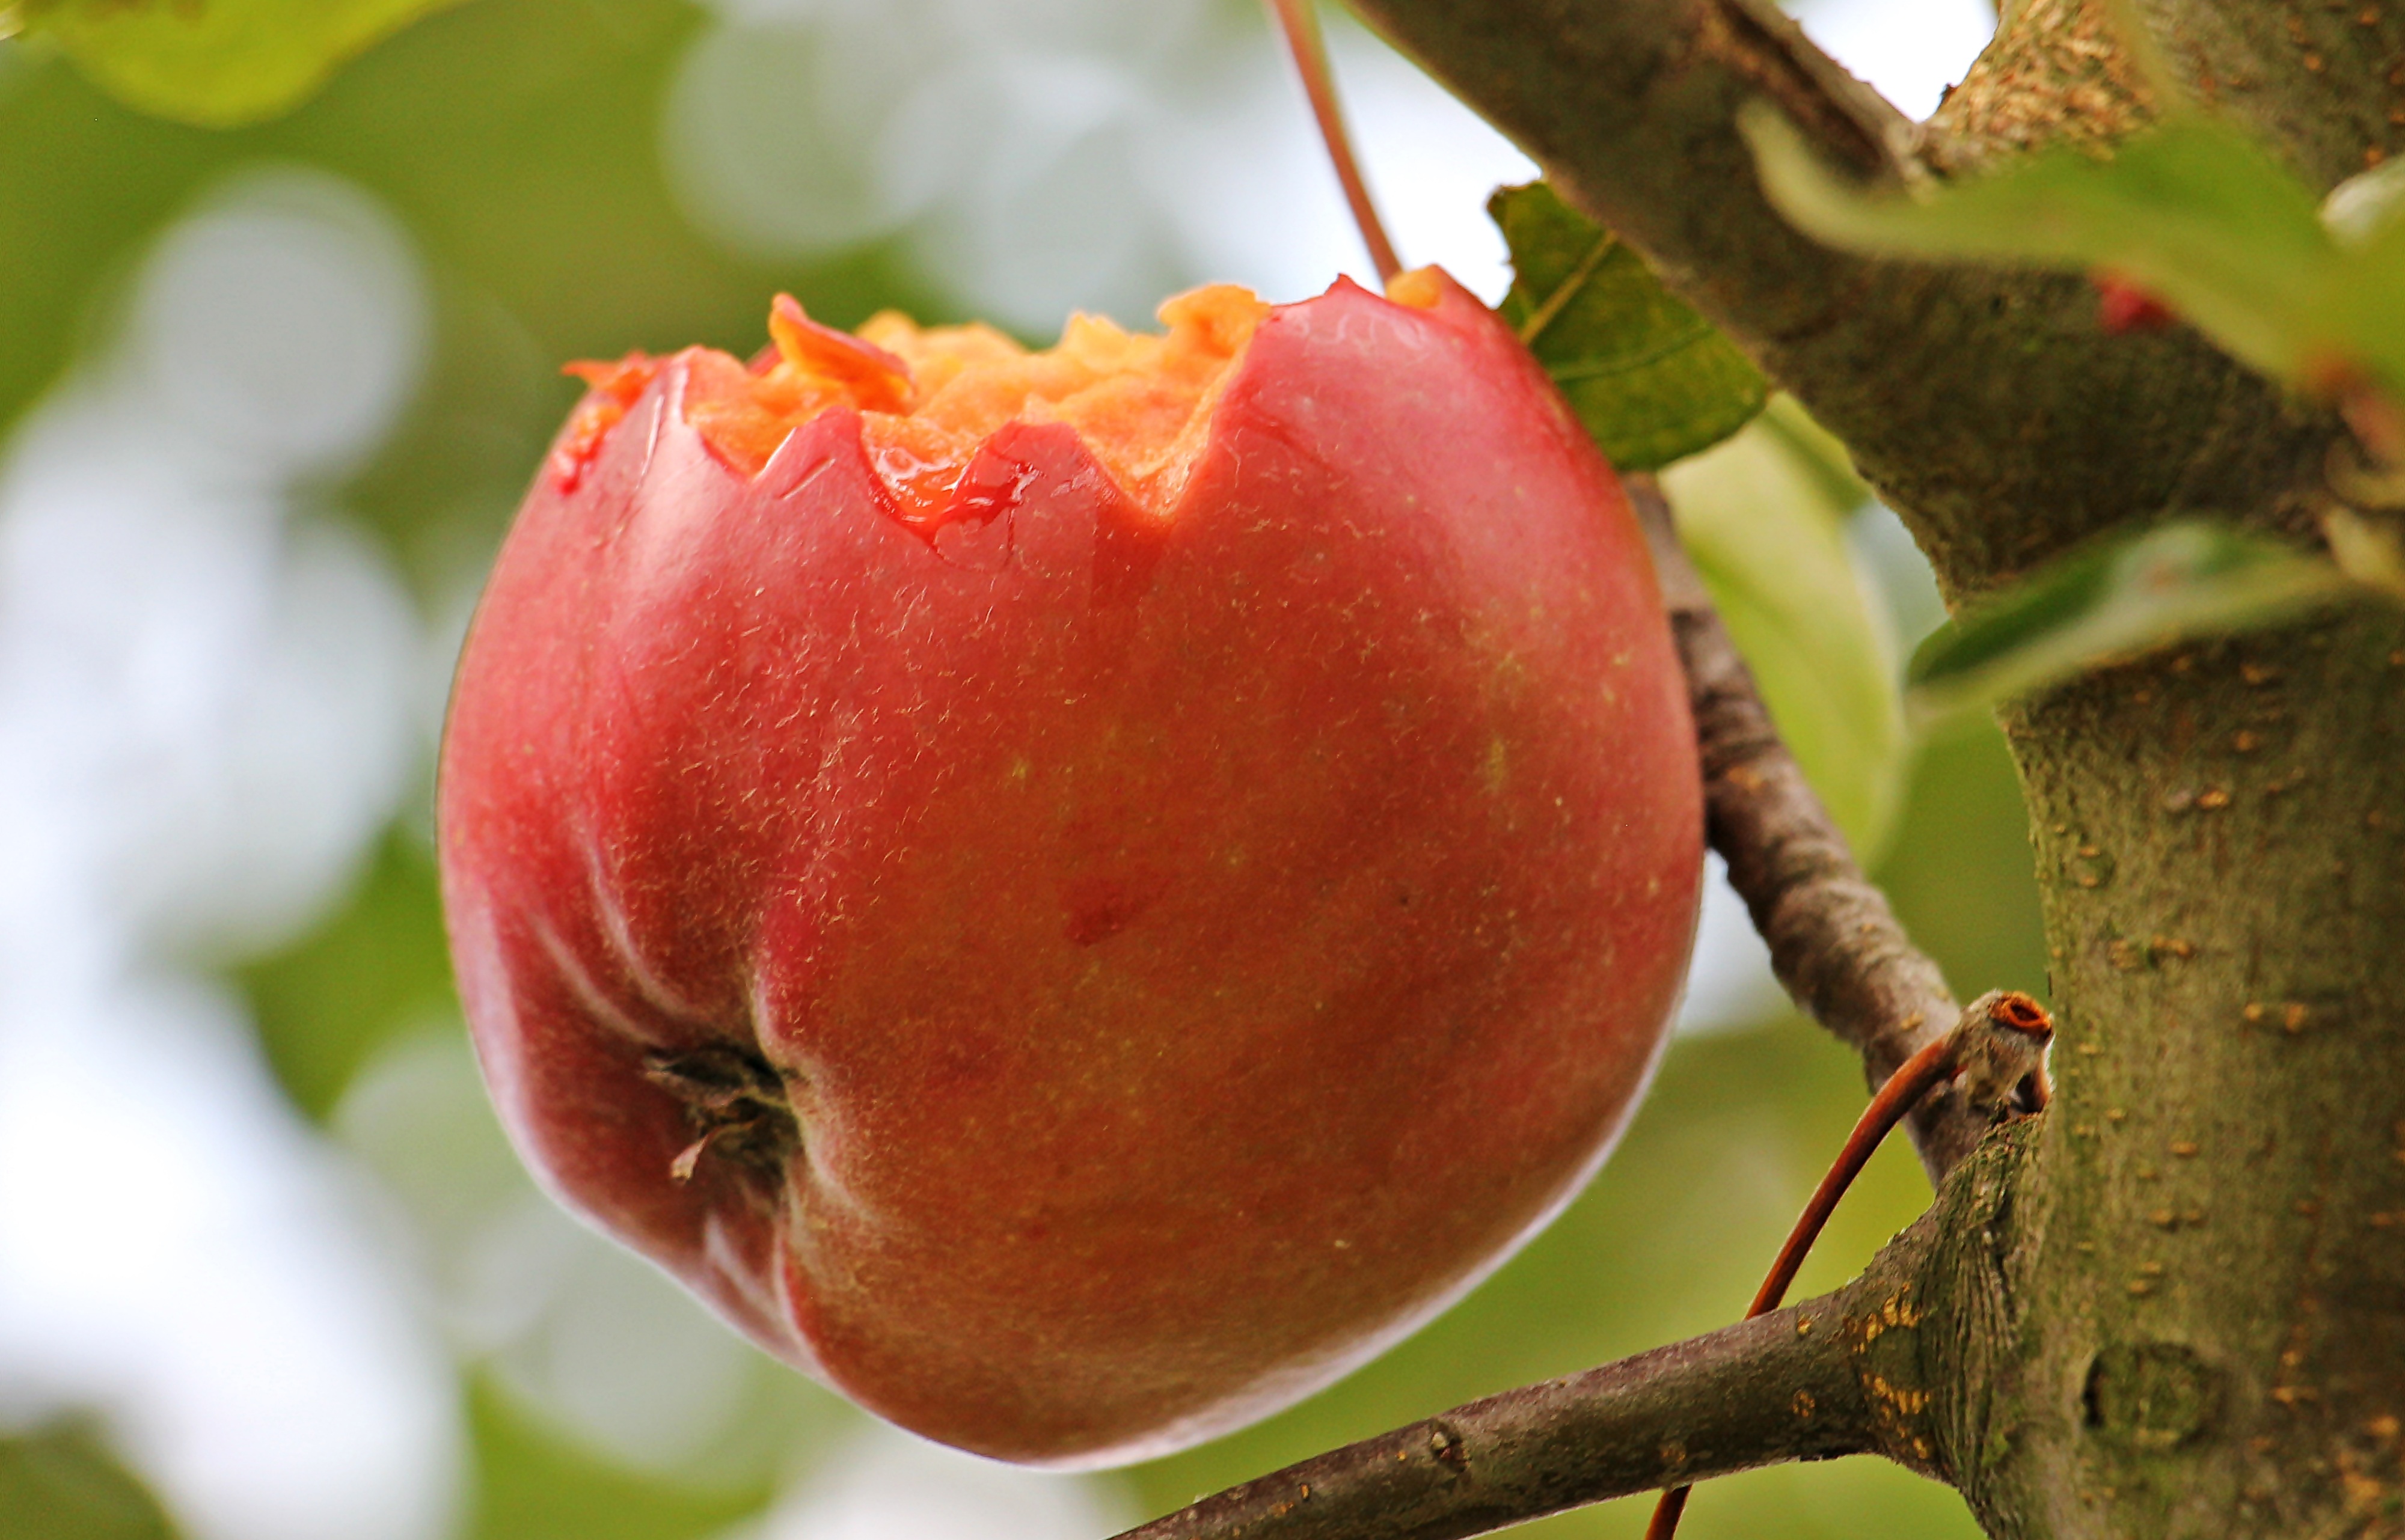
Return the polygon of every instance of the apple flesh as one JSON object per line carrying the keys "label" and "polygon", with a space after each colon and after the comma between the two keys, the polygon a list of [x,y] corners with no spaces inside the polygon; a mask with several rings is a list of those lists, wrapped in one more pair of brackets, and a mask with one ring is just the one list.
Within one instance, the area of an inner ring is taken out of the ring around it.
{"label": "apple flesh", "polygon": [[931,515],[900,503],[851,405],[809,415],[752,472],[693,426],[699,383],[740,365],[700,349],[604,379],[509,535],[462,654],[441,763],[439,846],[460,991],[494,1097],[516,1145],[560,1199],[670,1271],[761,1345],[900,1425],[987,1456],[1069,1467],[1161,1454],[1286,1406],[1393,1342],[1469,1288],[1559,1209],[1604,1158],[1664,1043],[1693,937],[1702,843],[1697,766],[1682,684],[1642,539],[1610,473],[1511,332],[1451,280],[1423,272],[1401,304],[1350,286],[1266,313],[1199,409],[1182,460],[1146,507],[1067,423],[1015,420],[986,437]]}

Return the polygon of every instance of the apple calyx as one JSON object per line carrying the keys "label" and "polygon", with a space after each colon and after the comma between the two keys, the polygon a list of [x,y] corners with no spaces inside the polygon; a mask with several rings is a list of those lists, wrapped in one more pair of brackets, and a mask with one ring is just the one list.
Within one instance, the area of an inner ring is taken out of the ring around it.
{"label": "apple calyx", "polygon": [[674,1155],[668,1169],[673,1180],[681,1185],[691,1180],[703,1155],[710,1153],[769,1174],[781,1171],[800,1147],[800,1131],[781,1073],[759,1054],[724,1043],[692,1049],[651,1052],[643,1055],[643,1077],[680,1100],[696,1138]]}

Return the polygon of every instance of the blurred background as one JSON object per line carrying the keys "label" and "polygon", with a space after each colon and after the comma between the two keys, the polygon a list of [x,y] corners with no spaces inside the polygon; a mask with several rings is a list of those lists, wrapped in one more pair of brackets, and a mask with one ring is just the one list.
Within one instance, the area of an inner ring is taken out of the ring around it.
{"label": "blurred background", "polygon": [[[1165,294],[1214,278],[1293,300],[1364,264],[1283,62],[1250,0],[473,0],[372,49],[299,110],[260,127],[208,132],[130,113],[43,49],[0,42],[0,1533],[22,1540],[1084,1540],[1325,1448],[1507,1386],[1578,1368],[1732,1320],[1864,1099],[1851,1057],[1785,1011],[1733,900],[1709,904],[1681,1035],[1631,1133],[1591,1191],[1524,1254],[1435,1326],[1333,1390],[1265,1424],[1170,1461],[1095,1477],[1038,1477],[943,1451],[883,1428],[740,1345],[663,1279],[556,1211],[519,1171],[485,1106],[447,981],[430,853],[429,763],[453,653],[492,550],[575,391],[560,362],[704,342],[749,355],[779,287],[839,326],[888,305],[1050,339],[1073,305],[1140,323]],[[1904,739],[1892,706],[1895,662],[1941,616],[1925,569],[1892,519],[1744,439],[1672,480],[1695,509],[1818,499],[1878,699],[1804,722],[1906,919],[1962,990],[2045,985],[2024,829],[2009,762],[1984,722]],[[1533,168],[1362,30],[1331,16],[1334,61],[1376,189],[1409,261],[1440,261],[1492,299],[1508,282],[1484,197]],[[1951,1492],[1871,1461],[1772,1471],[1705,1488],[1686,1521],[1690,1535],[1972,1537]],[[1916,115],[1963,70],[1993,26],[1986,0],[1813,0],[1797,14],[1821,42]],[[1800,1287],[1834,1286],[1927,1202],[1919,1169],[1901,1148],[1883,1155],[1838,1216]],[[1637,1535],[1649,1502],[1568,1515],[1526,1532],[1551,1537]]]}

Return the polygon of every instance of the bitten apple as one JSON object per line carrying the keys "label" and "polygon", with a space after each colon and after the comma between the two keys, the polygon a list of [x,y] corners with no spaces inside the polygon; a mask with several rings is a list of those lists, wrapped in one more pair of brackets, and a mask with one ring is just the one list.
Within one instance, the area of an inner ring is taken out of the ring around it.
{"label": "bitten apple", "polygon": [[1560,1208],[1606,1155],[1663,1045],[1692,940],[1702,845],[1697,766],[1681,679],[1641,538],[1610,473],[1511,331],[1449,278],[1423,269],[1382,299],[1347,283],[1287,307],[1222,287],[1171,301],[1159,337],[1081,317],[1041,355],[979,328],[923,330],[887,315],[849,337],[779,301],[772,349],[748,366],[706,349],[601,367],[503,548],[462,656],[440,770],[440,855],[458,982],[491,1089],[518,1148],[565,1202],[669,1270],[767,1349],[908,1429],[989,1456],[1064,1466],[1157,1455],[1272,1411],[1341,1375],[1455,1299]]}

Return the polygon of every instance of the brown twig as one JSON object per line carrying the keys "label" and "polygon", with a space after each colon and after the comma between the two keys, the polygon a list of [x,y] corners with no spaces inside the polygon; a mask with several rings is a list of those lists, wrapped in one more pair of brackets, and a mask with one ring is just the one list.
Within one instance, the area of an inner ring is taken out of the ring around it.
{"label": "brown twig", "polygon": [[1128,1540],[1456,1540],[1602,1500],[1779,1462],[1868,1451],[1878,1448],[1877,1423],[1836,1323],[1848,1313],[1849,1291],[1573,1376],[1515,1390],[1336,1450],[1229,1491],[1127,1533]]}
{"label": "brown twig", "polygon": [[[1937,965],[1910,943],[1882,892],[1862,874],[1846,841],[1779,736],[1745,665],[1671,530],[1669,509],[1653,477],[1627,477],[1628,489],[1651,540],[1688,684],[1705,776],[1709,839],[1771,952],[1773,970],[1797,1005],[1863,1057],[1869,1085],[1882,1086],[1915,1053],[1941,1038],[1961,1013]],[[1918,1106],[1906,1126],[1933,1183],[1968,1154],[1987,1127],[1987,1119],[1957,1094]]]}

